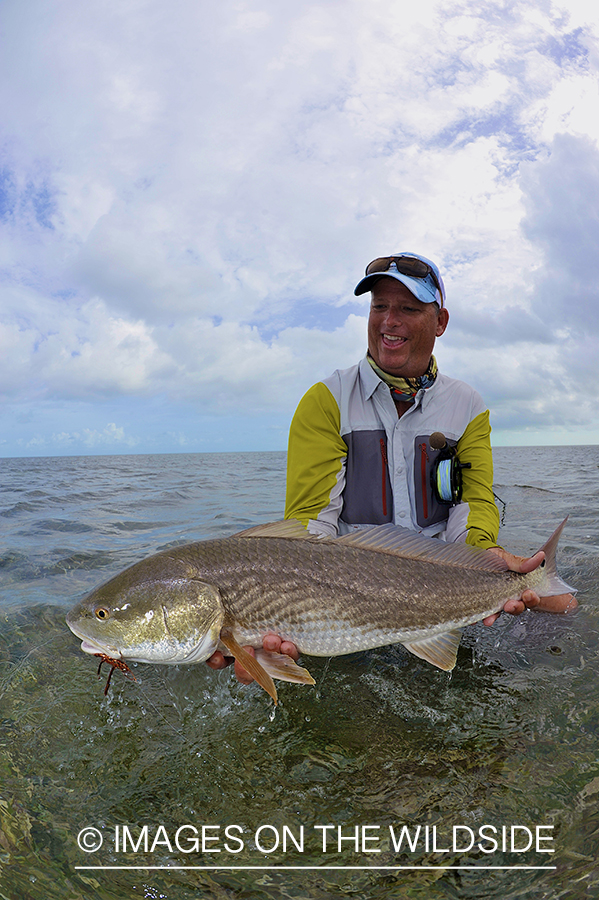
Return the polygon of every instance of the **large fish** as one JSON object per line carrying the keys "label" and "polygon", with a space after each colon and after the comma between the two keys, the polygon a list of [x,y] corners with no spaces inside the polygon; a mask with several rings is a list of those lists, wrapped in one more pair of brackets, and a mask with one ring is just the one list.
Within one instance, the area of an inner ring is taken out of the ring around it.
{"label": "large fish", "polygon": [[[318,656],[337,656],[396,643],[446,671],[454,667],[462,628],[500,610],[509,598],[518,598],[527,587],[547,596],[572,591],[556,573],[555,552],[564,521],[542,548],[547,556],[543,565],[528,575],[513,574],[499,556],[462,544],[449,544],[391,525],[376,526],[334,539],[311,537],[299,522],[292,520],[253,528],[228,538],[191,543],[161,552],[133,565],[92,592],[67,615],[67,622],[85,652],[116,660],[169,664],[200,663],[218,649],[237,658],[275,700],[277,696],[272,678],[314,684],[312,677],[288,657],[261,650],[263,636],[271,631],[296,644],[302,653]],[[244,644],[257,648],[257,659],[242,648]]]}

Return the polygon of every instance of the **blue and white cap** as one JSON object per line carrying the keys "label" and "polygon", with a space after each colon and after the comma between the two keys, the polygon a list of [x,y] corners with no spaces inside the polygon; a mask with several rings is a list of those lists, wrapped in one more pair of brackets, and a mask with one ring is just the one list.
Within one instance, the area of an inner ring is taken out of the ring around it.
{"label": "blue and white cap", "polygon": [[391,277],[403,283],[417,299],[425,303],[437,302],[440,307],[444,307],[446,298],[445,289],[438,267],[430,260],[418,254],[404,252],[375,259],[366,267],[365,277],[360,281],[353,292],[358,296],[370,290],[376,281],[382,277]]}

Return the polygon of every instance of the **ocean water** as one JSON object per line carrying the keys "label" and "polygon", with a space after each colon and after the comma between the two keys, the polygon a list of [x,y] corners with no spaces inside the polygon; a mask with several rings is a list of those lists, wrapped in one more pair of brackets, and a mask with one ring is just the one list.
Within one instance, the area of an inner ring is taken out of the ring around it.
{"label": "ocean water", "polygon": [[228,670],[215,673],[202,664],[188,667],[133,666],[134,681],[115,670],[107,696],[94,659],[84,654],[63,621],[67,611],[83,594],[134,561],[176,543],[225,535],[282,516],[286,457],[281,453],[163,455],[0,460],[0,898],[57,900],[147,898],[234,900],[246,898],[527,898],[599,897],[599,447],[501,448],[496,451],[496,492],[505,505],[502,545],[526,555],[537,549],[567,514],[558,565],[565,580],[579,589],[580,609],[564,617],[532,612],[467,629],[453,673],[442,673],[397,646],[330,660],[304,659],[317,682],[314,688],[279,683],[280,703],[277,709],[259,687],[239,685]]}

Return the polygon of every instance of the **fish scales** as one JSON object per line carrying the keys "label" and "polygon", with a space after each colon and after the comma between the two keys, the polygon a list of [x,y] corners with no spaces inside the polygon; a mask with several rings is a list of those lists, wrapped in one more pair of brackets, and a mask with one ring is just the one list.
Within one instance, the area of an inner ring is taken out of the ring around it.
{"label": "fish scales", "polygon": [[437,626],[446,629],[448,622],[476,621],[499,608],[515,592],[522,577],[512,573],[491,573],[378,554],[368,550],[329,543],[302,543],[276,538],[233,538],[189,544],[182,556],[205,580],[219,585],[224,606],[235,621],[235,634],[249,642],[271,629],[297,644],[301,651],[310,655],[328,655],[347,643],[345,653],[366,649]]}
{"label": "fish scales", "polygon": [[[378,526],[335,539],[319,539],[309,535],[298,521],[259,526],[228,538],[197,542],[164,551],[134,565],[92,592],[67,615],[67,624],[82,641],[82,649],[107,659],[175,664],[203,662],[217,649],[235,657],[277,701],[272,677],[300,683],[314,683],[310,675],[287,657],[262,650],[263,635],[272,631],[295,643],[302,653],[318,656],[339,656],[396,642],[442,669],[454,667],[462,627],[501,609],[508,599],[519,596],[526,587],[546,595],[572,591],[557,575],[554,555],[564,522],[544,545],[546,565],[525,576],[512,573],[497,555],[424,537],[392,525]],[[256,647],[256,660],[242,644]]]}

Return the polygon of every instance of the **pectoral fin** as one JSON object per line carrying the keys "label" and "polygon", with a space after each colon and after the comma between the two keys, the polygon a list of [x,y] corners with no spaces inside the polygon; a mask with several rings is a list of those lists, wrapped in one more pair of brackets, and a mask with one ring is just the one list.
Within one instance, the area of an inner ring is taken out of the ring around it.
{"label": "pectoral fin", "polygon": [[272,698],[277,705],[277,692],[272,678],[258,660],[256,659],[241,646],[233,636],[229,629],[223,628],[220,634],[220,639],[223,645],[228,649],[231,654]]}
{"label": "pectoral fin", "polygon": [[262,649],[256,651],[256,657],[265,670],[274,678],[281,680],[299,684],[307,684],[312,685],[316,683],[314,679],[306,669],[299,666],[290,656]]}
{"label": "pectoral fin", "polygon": [[415,655],[426,660],[441,669],[447,671],[452,670],[456,663],[457,653],[461,638],[462,630],[457,629],[421,641],[402,644],[405,648]]}

